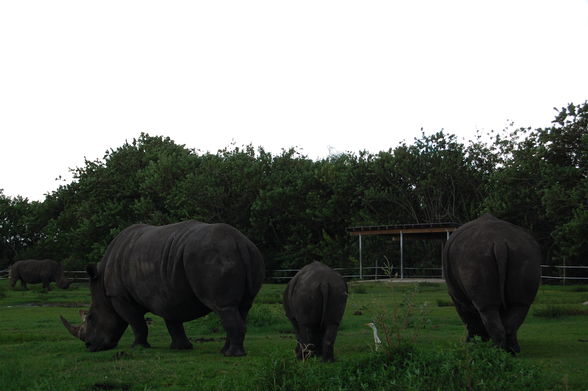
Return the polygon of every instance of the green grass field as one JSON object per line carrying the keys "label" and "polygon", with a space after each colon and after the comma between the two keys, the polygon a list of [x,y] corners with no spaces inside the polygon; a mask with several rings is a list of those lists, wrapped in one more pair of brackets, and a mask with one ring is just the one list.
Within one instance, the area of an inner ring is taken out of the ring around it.
{"label": "green grass field", "polygon": [[[128,329],[116,349],[90,354],[80,341],[69,335],[60,322],[59,314],[77,323],[79,310],[89,306],[90,299],[87,284],[74,284],[70,290],[55,289],[44,294],[38,285],[28,291],[10,290],[5,279],[0,284],[0,390],[189,390],[240,389],[244,390],[347,389],[460,389],[449,384],[447,379],[470,389],[504,389],[498,382],[520,378],[525,389],[588,390],[588,307],[581,304],[588,301],[588,286],[543,286],[519,334],[522,353],[514,358],[479,342],[479,348],[470,349],[463,343],[465,332],[443,284],[395,284],[383,282],[350,283],[350,294],[344,319],[335,346],[336,364],[325,364],[313,359],[303,363],[295,362],[293,351],[295,342],[291,326],[283,313],[281,302],[284,285],[264,284],[250,313],[245,346],[249,356],[238,358],[225,358],[219,352],[225,336],[217,317],[213,315],[187,323],[187,332],[194,344],[194,351],[172,351],[168,347],[170,341],[162,318],[148,314],[153,319],[149,340],[153,348],[130,348],[132,333]],[[382,351],[375,353],[371,330],[364,324],[371,321],[378,322],[382,339],[389,337],[388,357],[383,360]],[[435,373],[445,373],[446,378],[434,380]],[[477,362],[486,360],[487,368],[477,367]],[[395,370],[402,379],[389,377]],[[428,386],[419,380],[420,376],[430,382]],[[405,360],[415,360],[409,365]]]}

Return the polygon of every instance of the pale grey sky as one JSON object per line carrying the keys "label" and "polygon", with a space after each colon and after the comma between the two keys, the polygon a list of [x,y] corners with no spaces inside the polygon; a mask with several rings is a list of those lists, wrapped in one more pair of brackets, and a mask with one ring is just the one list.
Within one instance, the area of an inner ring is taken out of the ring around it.
{"label": "pale grey sky", "polygon": [[20,195],[37,200],[58,186],[57,176],[69,177],[67,168],[82,166],[85,157],[92,160],[144,132],[167,136],[188,147],[213,152],[232,143],[262,146],[273,153],[295,145],[312,159],[327,156],[330,146],[340,151],[384,150],[419,136],[421,126],[428,134],[443,129],[469,140],[477,130],[503,129],[509,120],[517,126],[548,127],[557,107],[588,100],[588,0],[519,0],[477,1],[473,0],[359,1],[255,1],[22,1],[0,1],[0,186],[8,196]]}

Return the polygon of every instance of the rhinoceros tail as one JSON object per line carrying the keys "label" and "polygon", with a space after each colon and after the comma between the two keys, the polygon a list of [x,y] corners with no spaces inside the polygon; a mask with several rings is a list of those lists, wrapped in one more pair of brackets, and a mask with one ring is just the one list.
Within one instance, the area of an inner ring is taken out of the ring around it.
{"label": "rhinoceros tail", "polygon": [[325,326],[327,318],[328,305],[329,295],[329,288],[328,284],[324,283],[321,283],[320,285],[322,300],[321,324],[321,326]]}
{"label": "rhinoceros tail", "polygon": [[506,278],[506,274],[508,259],[508,247],[505,241],[495,242],[493,248],[494,255],[497,266],[498,272],[499,291],[502,307],[506,308],[505,294]]}
{"label": "rhinoceros tail", "polygon": [[265,277],[265,270],[262,255],[256,247],[248,244],[249,243],[238,243],[239,251],[246,270],[247,286],[249,294],[254,297],[260,289]]}

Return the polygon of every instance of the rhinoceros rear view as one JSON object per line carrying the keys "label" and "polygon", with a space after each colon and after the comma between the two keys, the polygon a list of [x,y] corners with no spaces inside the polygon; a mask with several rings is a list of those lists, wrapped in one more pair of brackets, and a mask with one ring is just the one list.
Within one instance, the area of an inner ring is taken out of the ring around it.
{"label": "rhinoceros rear view", "polygon": [[319,262],[313,262],[300,270],[289,282],[285,291],[283,304],[287,316],[290,320],[296,332],[297,342],[295,351],[298,359],[303,359],[307,355],[317,354],[322,357],[324,361],[334,361],[334,345],[339,325],[344,313],[347,299],[347,286],[341,275],[329,267]]}
{"label": "rhinoceros rear view", "polygon": [[458,313],[468,329],[468,340],[475,336],[480,336],[485,340],[492,339],[494,343],[512,353],[518,353],[520,349],[517,339],[517,330],[523,322],[534,299],[540,283],[540,272],[541,254],[539,244],[525,231],[519,227],[489,215],[485,215],[462,226],[451,235],[443,250],[443,267],[449,293],[455,304]]}
{"label": "rhinoceros rear view", "polygon": [[245,354],[243,343],[245,332],[245,319],[264,278],[264,264],[262,256],[255,245],[235,228],[225,224],[208,224],[192,221],[162,226],[134,225],[124,230],[110,243],[102,260],[98,265],[89,264],[87,270],[90,277],[92,304],[81,326],[73,326],[62,317],[63,323],[72,334],[84,341],[90,351],[106,350],[115,347],[128,325],[132,327],[135,338],[133,345],[149,346],[147,339],[148,330],[143,316],[147,311],[163,317],[172,340],[171,349],[189,349],[193,347],[185,334],[183,323],[205,315],[213,311],[218,314],[227,333],[226,342],[221,352],[228,356],[240,356]]}

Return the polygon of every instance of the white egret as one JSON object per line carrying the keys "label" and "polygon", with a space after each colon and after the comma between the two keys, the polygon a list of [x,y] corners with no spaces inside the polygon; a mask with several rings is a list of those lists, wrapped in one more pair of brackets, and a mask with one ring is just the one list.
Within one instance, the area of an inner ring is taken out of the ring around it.
{"label": "white egret", "polygon": [[372,329],[373,333],[374,342],[375,346],[375,350],[378,351],[378,349],[382,342],[379,337],[378,335],[378,331],[376,327],[375,323],[371,322],[369,323],[365,324]]}

